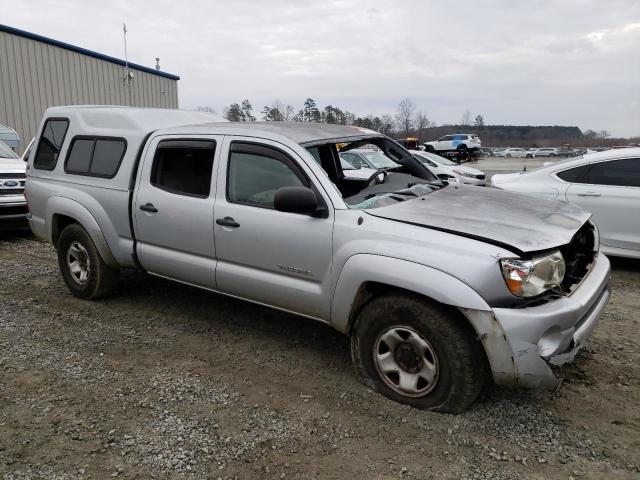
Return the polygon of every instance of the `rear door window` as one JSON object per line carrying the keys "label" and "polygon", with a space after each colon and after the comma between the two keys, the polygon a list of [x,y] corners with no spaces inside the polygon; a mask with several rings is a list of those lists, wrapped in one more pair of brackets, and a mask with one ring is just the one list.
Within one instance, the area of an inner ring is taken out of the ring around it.
{"label": "rear door window", "polygon": [[640,158],[625,159],[601,162],[593,164],[588,175],[588,183],[598,185],[620,186],[635,187],[640,187]]}
{"label": "rear door window", "polygon": [[48,119],[45,123],[43,130],[38,143],[36,154],[33,165],[35,169],[46,170],[52,171],[55,167],[68,129],[69,123],[68,119]]}
{"label": "rear door window", "polygon": [[155,187],[179,195],[185,195],[206,198],[210,193],[212,173],[216,143],[211,140],[167,140],[159,143],[155,154],[151,175],[151,184]]}
{"label": "rear door window", "polygon": [[117,172],[126,150],[126,140],[122,138],[98,137],[74,137],[70,146],[65,165],[65,172],[72,174],[108,178],[113,178]]}
{"label": "rear door window", "polygon": [[561,179],[567,182],[572,183],[581,183],[581,180],[585,178],[588,171],[591,165],[583,165],[565,170],[557,173],[556,175]]}

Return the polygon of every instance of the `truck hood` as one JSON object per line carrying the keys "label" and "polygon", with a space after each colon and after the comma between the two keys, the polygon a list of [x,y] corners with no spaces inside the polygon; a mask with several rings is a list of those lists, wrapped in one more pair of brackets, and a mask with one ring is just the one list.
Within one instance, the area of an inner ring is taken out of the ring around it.
{"label": "truck hood", "polygon": [[17,173],[26,172],[26,163],[19,159],[4,158],[0,158],[0,173],[5,172]]}
{"label": "truck hood", "polygon": [[425,196],[405,201],[389,206],[366,210],[368,214],[381,218],[426,227],[475,239],[507,248],[519,254],[550,249],[569,243],[576,232],[591,216],[588,212],[576,206],[566,203],[546,200],[491,188],[477,187],[456,184],[448,186]]}

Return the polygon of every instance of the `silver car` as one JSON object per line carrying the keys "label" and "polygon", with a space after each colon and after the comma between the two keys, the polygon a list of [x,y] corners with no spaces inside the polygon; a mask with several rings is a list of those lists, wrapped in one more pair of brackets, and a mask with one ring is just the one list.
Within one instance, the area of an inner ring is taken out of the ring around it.
{"label": "silver car", "polygon": [[[72,294],[83,299],[99,298],[115,291],[120,268],[136,268],[154,275],[289,312],[328,324],[350,337],[355,370],[365,384],[396,401],[420,408],[459,413],[470,406],[487,383],[554,388],[559,382],[553,367],[571,361],[594,329],[609,299],[609,260],[599,252],[598,232],[583,209],[560,202],[546,201],[499,190],[454,184],[445,185],[398,143],[377,132],[357,127],[307,123],[265,122],[213,122],[207,115],[186,111],[85,106],[51,108],[45,112],[35,150],[30,155],[26,186],[32,232],[56,246],[61,275]],[[342,170],[337,145],[343,154],[367,144],[375,145],[390,163],[364,179],[347,178]]]}

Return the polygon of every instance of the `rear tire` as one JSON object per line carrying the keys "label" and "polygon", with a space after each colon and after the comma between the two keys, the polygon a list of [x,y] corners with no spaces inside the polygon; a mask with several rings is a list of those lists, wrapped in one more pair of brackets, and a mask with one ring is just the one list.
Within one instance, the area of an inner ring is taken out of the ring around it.
{"label": "rear tire", "polygon": [[57,244],[58,261],[61,273],[66,284],[73,295],[83,299],[96,299],[107,295],[113,291],[117,285],[119,270],[111,267],[104,262],[91,238],[85,229],[78,224],[71,224],[65,228],[60,235]]}
{"label": "rear tire", "polygon": [[353,361],[359,377],[365,385],[395,401],[422,409],[448,413],[460,413],[468,409],[478,396],[485,384],[486,362],[482,349],[470,327],[458,312],[416,296],[405,294],[391,294],[374,299],[363,308],[359,315],[351,340]]}

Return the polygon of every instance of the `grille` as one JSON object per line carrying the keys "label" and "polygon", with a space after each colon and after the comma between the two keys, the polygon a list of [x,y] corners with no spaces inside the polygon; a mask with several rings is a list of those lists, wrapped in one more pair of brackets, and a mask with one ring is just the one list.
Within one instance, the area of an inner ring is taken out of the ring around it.
{"label": "grille", "polygon": [[12,215],[27,214],[28,210],[26,205],[19,205],[21,206],[1,207],[0,208],[0,217],[7,215]]}
{"label": "grille", "polygon": [[589,221],[577,231],[569,244],[562,249],[566,264],[566,271],[564,280],[562,286],[564,291],[570,291],[575,285],[579,284],[589,271],[595,255],[595,231],[593,226]]}
{"label": "grille", "polygon": [[14,195],[19,194],[23,194],[24,192],[24,188],[14,188],[10,189],[0,189],[0,196]]}
{"label": "grille", "polygon": [[21,173],[17,172],[15,173],[0,173],[0,180],[5,179],[14,179],[16,178],[23,179],[23,181],[26,177],[25,173]]}

